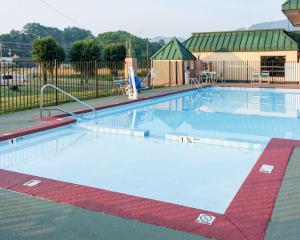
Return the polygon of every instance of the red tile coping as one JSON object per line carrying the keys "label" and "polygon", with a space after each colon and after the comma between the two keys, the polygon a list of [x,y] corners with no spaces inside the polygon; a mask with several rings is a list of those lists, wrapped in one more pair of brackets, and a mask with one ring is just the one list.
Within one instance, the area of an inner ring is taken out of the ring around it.
{"label": "red tile coping", "polygon": [[3,141],[15,138],[40,132],[68,125],[77,121],[75,119],[67,118],[47,118],[49,119],[44,119],[43,124],[38,126],[35,126],[18,130],[13,132],[0,134],[0,142]]}
{"label": "red tile coping", "polygon": [[237,88],[256,88],[273,89],[288,89],[290,90],[294,89],[299,90],[300,88],[300,83],[299,86],[293,85],[294,86],[282,85],[265,85],[266,86],[258,85],[253,85],[249,84],[244,86],[245,85],[238,85],[222,84],[223,85],[218,84],[214,86],[216,86],[220,87]]}
{"label": "red tile coping", "polygon": [[[281,185],[290,156],[295,146],[300,147],[300,141],[296,141],[279,139],[272,139],[260,157],[238,192],[228,208],[224,214],[220,214],[158,201],[109,191],[75,184],[69,183],[3,170],[0,169],[0,187],[3,188],[56,202],[87,209],[112,215],[131,219],[172,229],[200,235],[206,237],[224,240],[263,240]],[[215,222],[211,226],[198,223],[194,221],[201,214],[207,214],[216,217]],[[272,174],[266,174],[258,172],[263,164],[269,164],[275,167]],[[26,182],[33,179],[43,181],[38,185],[30,188],[22,185]]]}

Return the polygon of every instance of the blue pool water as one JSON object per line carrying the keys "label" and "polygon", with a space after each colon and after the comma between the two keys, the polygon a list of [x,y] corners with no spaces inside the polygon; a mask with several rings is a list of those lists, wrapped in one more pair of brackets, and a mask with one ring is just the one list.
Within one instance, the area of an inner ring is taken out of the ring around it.
{"label": "blue pool water", "polygon": [[[300,91],[294,90],[249,89],[229,88],[207,88],[200,91],[193,91],[150,100],[99,111],[96,120],[80,121],[73,125],[25,137],[13,144],[7,141],[0,144],[0,168],[14,171],[118,192],[220,213],[224,213],[230,203],[270,139],[274,137],[281,138],[300,139]],[[128,135],[129,131],[150,132],[145,137]],[[193,138],[192,143],[180,142],[186,136]]]}

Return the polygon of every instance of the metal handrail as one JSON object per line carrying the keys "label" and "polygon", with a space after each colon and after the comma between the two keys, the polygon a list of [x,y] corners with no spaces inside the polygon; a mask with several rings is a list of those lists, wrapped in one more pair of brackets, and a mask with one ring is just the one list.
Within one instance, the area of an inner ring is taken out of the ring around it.
{"label": "metal handrail", "polygon": [[192,82],[199,90],[202,89],[202,85],[201,84],[198,80],[197,78],[191,78],[189,79],[190,83]]}
{"label": "metal handrail", "polygon": [[[143,82],[143,83],[149,79],[150,76],[150,78],[151,84],[154,89],[154,79],[152,77],[153,73],[156,74],[156,71],[153,69],[151,69],[151,70],[141,82]],[[150,87],[149,85],[148,87]]]}
{"label": "metal handrail", "polygon": [[82,105],[88,108],[94,112],[94,120],[96,117],[96,109],[92,107],[84,102],[80,100],[68,93],[59,88],[54,85],[50,84],[46,84],[41,88],[40,97],[40,118],[43,118],[43,111],[48,111],[50,116],[50,111],[60,111],[62,112],[78,118],[85,119],[87,119],[79,115],[74,113],[58,107],[52,108],[44,108],[44,90],[47,88],[53,88],[58,91],[69,97],[77,102]]}

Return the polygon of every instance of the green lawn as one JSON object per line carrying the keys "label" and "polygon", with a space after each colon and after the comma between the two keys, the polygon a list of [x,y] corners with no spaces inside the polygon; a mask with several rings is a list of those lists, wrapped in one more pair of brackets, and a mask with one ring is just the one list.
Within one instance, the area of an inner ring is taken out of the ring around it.
{"label": "green lawn", "polygon": [[[39,107],[40,95],[40,86],[34,85],[26,85],[24,86],[19,86],[17,90],[13,90],[7,86],[0,86],[0,113],[2,113]],[[112,81],[99,81],[97,85],[91,80],[86,84],[81,84],[79,80],[70,84],[63,81],[59,81],[58,87],[59,87],[70,94],[82,100],[97,98],[107,96],[120,94],[120,92],[113,90],[113,86]],[[45,91],[44,96],[44,101],[46,105],[54,105],[57,103],[55,102],[62,103],[73,101],[65,95],[50,88]]]}

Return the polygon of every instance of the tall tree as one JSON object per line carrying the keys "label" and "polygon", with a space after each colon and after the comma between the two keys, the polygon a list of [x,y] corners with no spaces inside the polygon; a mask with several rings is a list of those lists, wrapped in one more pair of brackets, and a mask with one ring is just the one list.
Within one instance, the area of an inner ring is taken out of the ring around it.
{"label": "tall tree", "polygon": [[[104,48],[108,45],[113,44],[123,44],[124,46],[129,45],[130,42],[131,48],[132,56],[137,58],[139,60],[146,60],[148,56],[146,55],[151,56],[154,54],[164,45],[163,42],[151,42],[147,39],[144,39],[136,36],[124,31],[119,31],[115,32],[108,32],[100,34],[96,38],[99,44]],[[148,55],[147,52],[147,45],[148,47]]]}
{"label": "tall tree", "polygon": [[55,66],[55,64],[58,64],[64,61],[66,56],[62,46],[58,45],[54,38],[50,36],[46,37],[44,37],[36,40],[33,42],[32,49],[32,56],[33,60],[39,63],[43,74],[44,83],[46,84],[47,82],[47,71],[48,73],[48,70],[53,77],[53,70]]}
{"label": "tall tree", "polygon": [[104,60],[107,61],[117,62],[120,61],[124,61],[124,60],[126,57],[126,48],[124,45],[120,44],[110,44],[106,46],[104,50]]}
{"label": "tall tree", "polygon": [[51,35],[59,44],[63,45],[65,51],[67,52],[69,49],[71,44],[75,41],[82,40],[92,36],[92,33],[88,30],[83,29],[75,27],[69,27],[62,30],[57,28],[49,27],[44,26],[38,23],[29,23],[24,26],[22,30],[19,31],[13,30],[9,33],[0,35],[0,40],[3,46],[3,55],[7,57],[9,49],[11,49],[13,55],[15,54],[21,57],[31,57],[31,45],[34,40],[38,38],[38,36],[43,37]]}
{"label": "tall tree", "polygon": [[88,83],[88,79],[90,78],[92,74],[95,74],[97,70],[96,63],[97,62],[101,60],[101,48],[93,38],[88,38],[88,39],[80,41],[76,41],[73,45],[69,53],[69,59],[75,71],[80,72],[81,72],[82,79],[81,77],[81,83],[83,84],[85,78],[85,83]]}

